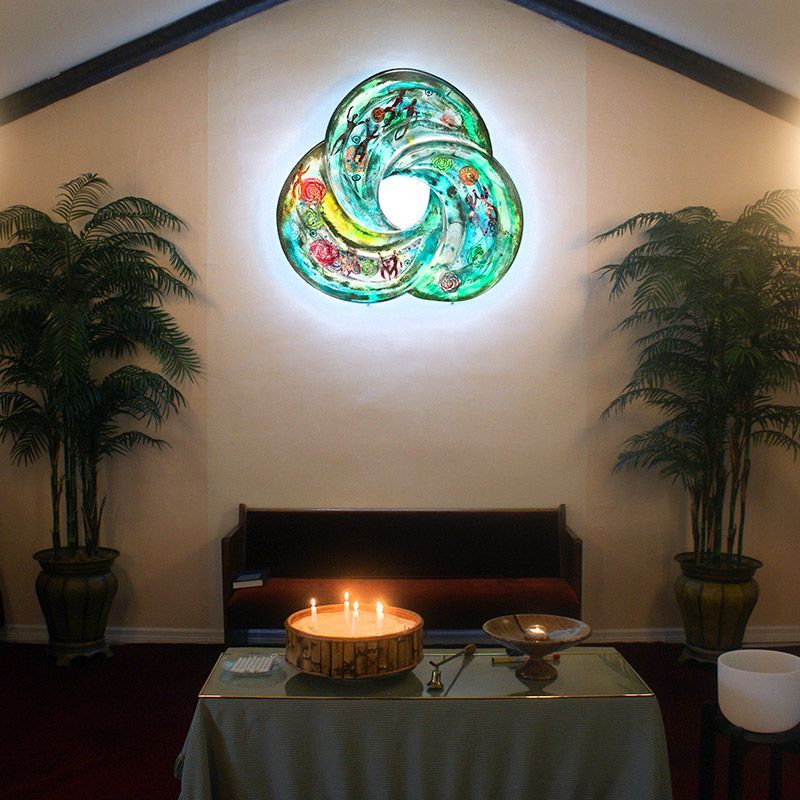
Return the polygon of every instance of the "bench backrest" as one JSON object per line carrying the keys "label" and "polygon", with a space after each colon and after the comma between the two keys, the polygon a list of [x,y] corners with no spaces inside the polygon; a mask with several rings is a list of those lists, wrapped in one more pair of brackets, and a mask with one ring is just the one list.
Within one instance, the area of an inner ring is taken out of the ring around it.
{"label": "bench backrest", "polygon": [[265,568],[275,577],[386,577],[543,577],[559,575],[559,509],[481,510],[311,510],[248,509],[244,510],[245,564],[248,569]]}

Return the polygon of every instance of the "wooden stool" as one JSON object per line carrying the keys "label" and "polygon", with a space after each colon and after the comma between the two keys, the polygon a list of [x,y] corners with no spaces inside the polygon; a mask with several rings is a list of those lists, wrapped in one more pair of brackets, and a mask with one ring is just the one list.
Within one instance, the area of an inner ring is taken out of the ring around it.
{"label": "wooden stool", "polygon": [[781,792],[781,765],[783,752],[791,752],[800,754],[800,725],[786,732],[775,734],[766,734],[747,731],[728,722],[720,712],[716,703],[708,702],[703,704],[700,752],[699,788],[698,800],[713,800],[715,779],[715,738],[718,733],[730,738],[729,750],[728,795],[729,800],[741,800],[743,762],[745,754],[755,747],[761,745],[770,747],[769,787],[767,800],[779,800]]}

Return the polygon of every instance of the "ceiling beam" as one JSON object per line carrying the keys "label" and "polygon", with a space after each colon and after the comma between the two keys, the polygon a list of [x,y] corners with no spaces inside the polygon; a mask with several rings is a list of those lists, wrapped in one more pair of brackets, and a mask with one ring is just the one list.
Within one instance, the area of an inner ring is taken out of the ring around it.
{"label": "ceiling beam", "polygon": [[671,70],[762,111],[800,127],[800,99],[705,56],[575,0],[510,0],[510,1],[588,35]]}
{"label": "ceiling beam", "polygon": [[0,99],[0,125],[10,122],[124,72],[200,39],[216,31],[285,2],[285,0],[221,0],[180,19],[45,80]]}
{"label": "ceiling beam", "polygon": [[[678,73],[787,122],[800,127],[800,99],[695,52],[574,0],[509,0],[514,3]],[[286,0],[221,0],[207,7],[52,77],[0,99],[0,125],[10,122],[206,36],[215,31],[280,4]]]}

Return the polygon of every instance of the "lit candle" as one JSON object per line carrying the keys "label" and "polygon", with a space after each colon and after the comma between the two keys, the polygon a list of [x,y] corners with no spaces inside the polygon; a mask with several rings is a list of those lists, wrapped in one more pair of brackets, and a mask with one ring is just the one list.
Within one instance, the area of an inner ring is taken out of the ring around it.
{"label": "lit candle", "polygon": [[536,640],[545,640],[549,638],[549,637],[545,629],[540,625],[536,624],[527,628],[525,632],[528,638]]}
{"label": "lit candle", "polygon": [[313,597],[310,602],[311,608],[311,621],[312,629],[316,627],[317,616],[316,601]]}
{"label": "lit candle", "polygon": [[376,604],[376,618],[377,630],[379,634],[382,631],[384,615],[383,604],[379,600]]}
{"label": "lit candle", "polygon": [[354,601],[353,605],[352,622],[351,627],[351,631],[354,632],[358,621],[359,613],[359,606],[358,601]]}
{"label": "lit candle", "polygon": [[344,602],[343,606],[345,623],[347,623],[349,619],[350,614],[349,605],[349,592],[346,591],[344,594]]}

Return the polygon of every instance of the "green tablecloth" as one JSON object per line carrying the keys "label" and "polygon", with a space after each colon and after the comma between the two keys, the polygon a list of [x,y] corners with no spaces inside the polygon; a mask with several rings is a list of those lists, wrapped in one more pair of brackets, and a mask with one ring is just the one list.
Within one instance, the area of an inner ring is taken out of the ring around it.
{"label": "green tablecloth", "polygon": [[430,652],[420,666],[402,679],[343,684],[303,675],[288,665],[268,677],[233,676],[227,668],[237,655],[278,651],[232,649],[221,657],[201,694],[177,768],[181,778],[181,800],[467,800],[538,798],[545,800],[666,800],[672,796],[663,726],[656,698],[618,653],[610,648],[582,647],[565,652],[559,664],[559,678],[545,686],[523,684],[514,676],[514,665],[492,665],[491,654],[483,651],[471,659],[457,659],[442,667],[445,690],[434,697],[425,687],[431,672],[427,661],[443,651]]}

